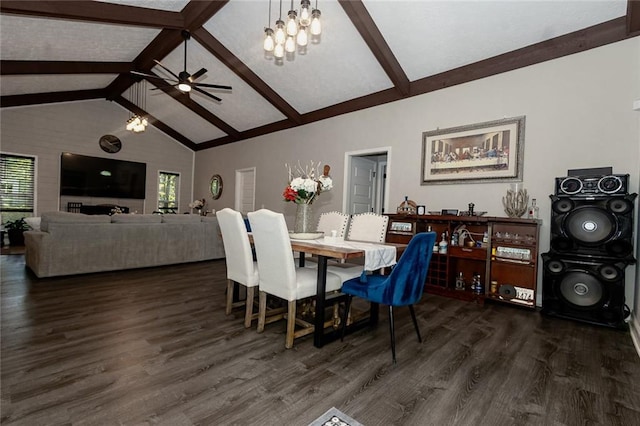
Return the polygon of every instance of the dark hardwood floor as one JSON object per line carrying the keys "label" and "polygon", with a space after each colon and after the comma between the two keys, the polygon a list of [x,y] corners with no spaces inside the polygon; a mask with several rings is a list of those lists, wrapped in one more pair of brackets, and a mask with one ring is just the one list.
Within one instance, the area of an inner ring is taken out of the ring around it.
{"label": "dark hardwood floor", "polygon": [[426,294],[416,311],[425,343],[418,344],[407,309],[396,310],[398,365],[391,365],[386,309],[381,309],[381,322],[376,328],[359,331],[321,349],[313,347],[311,336],[296,340],[293,350],[284,350],[284,322],[269,324],[263,334],[244,328],[242,308],[229,317],[224,315],[225,262],[217,261],[158,268],[39,280],[26,270],[22,255],[1,256],[1,424],[11,425],[306,425],[333,406],[366,425],[640,425],[640,362],[629,333],[565,320],[548,318],[528,310],[493,304],[482,306]]}

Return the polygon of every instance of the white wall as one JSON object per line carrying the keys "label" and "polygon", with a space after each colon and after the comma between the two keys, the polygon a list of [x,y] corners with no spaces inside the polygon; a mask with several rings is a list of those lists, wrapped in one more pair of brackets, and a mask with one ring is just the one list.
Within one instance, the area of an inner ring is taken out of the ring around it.
{"label": "white wall", "polygon": [[[150,213],[157,209],[157,179],[159,170],[181,172],[180,211],[188,211],[188,204],[192,199],[192,184],[194,153],[150,125],[144,133],[134,134],[123,129],[130,114],[117,104],[102,100],[0,109],[1,129],[0,151],[37,156],[36,216],[45,211],[59,210],[59,195],[60,155],[64,152],[147,163],[146,187],[146,199],[142,202],[138,200],[121,200],[93,198],[83,202],[87,203],[115,203],[130,207],[140,213]],[[101,150],[98,144],[99,138],[106,134],[113,134],[121,139],[123,146],[119,153],[108,154]],[[65,200],[60,210],[67,210]]]}
{"label": "white wall", "polygon": [[[567,169],[612,166],[615,173],[630,173],[630,192],[638,192],[640,157],[640,114],[632,110],[633,101],[640,98],[640,38],[636,38],[431,93],[240,142],[202,151],[196,152],[195,195],[207,193],[208,178],[216,172],[225,179],[223,196],[211,205],[217,209],[234,206],[234,170],[256,165],[256,205],[283,212],[292,224],[295,207],[281,199],[287,177],[284,166],[285,162],[315,160],[331,165],[335,188],[330,193],[323,193],[314,205],[315,213],[342,208],[342,188],[345,151],[392,146],[390,182],[390,207],[399,204],[405,194],[431,211],[450,207],[465,210],[469,202],[474,202],[476,211],[487,211],[489,216],[505,216],[501,201],[509,185],[504,183],[420,186],[421,132],[523,115],[526,119],[523,184],[532,198],[537,198],[543,223],[541,230],[541,253],[549,250],[550,195],[554,190],[554,177],[567,175]],[[626,269],[626,302],[632,306],[637,285],[634,266]],[[542,287],[539,280],[539,302]]]}

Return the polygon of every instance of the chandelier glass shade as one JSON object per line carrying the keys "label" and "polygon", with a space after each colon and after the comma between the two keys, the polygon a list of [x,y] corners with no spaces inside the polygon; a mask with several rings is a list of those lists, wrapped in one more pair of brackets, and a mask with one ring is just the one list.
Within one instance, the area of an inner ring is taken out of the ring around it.
{"label": "chandelier glass shade", "polygon": [[[293,0],[291,2],[291,7],[287,15],[286,22],[282,20],[282,0],[280,0],[280,5],[279,18],[276,20],[273,29],[269,26],[265,27],[264,32],[263,48],[267,59],[275,58],[277,64],[282,64],[282,60],[286,55],[288,60],[292,60],[296,52],[300,54],[306,54],[306,49],[311,35],[315,44],[319,41],[319,37],[322,31],[322,26],[320,20],[321,13],[317,8],[317,0],[316,1],[316,8],[311,9],[311,5],[310,0],[301,0],[299,12],[295,10]],[[269,0],[269,17],[268,26],[271,22],[271,0]]]}
{"label": "chandelier glass shade", "polygon": [[[144,111],[146,108],[146,80],[142,80],[129,87],[129,100]],[[144,132],[148,124],[147,118],[130,111],[126,126],[126,130],[136,133]]]}

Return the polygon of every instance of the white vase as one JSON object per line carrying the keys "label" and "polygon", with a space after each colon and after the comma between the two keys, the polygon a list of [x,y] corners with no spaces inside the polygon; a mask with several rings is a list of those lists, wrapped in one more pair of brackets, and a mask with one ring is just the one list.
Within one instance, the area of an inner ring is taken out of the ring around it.
{"label": "white vase", "polygon": [[303,203],[301,204],[297,204],[296,217],[295,215],[294,232],[297,233],[307,233],[315,231],[314,227],[312,223],[312,209],[310,204]]}

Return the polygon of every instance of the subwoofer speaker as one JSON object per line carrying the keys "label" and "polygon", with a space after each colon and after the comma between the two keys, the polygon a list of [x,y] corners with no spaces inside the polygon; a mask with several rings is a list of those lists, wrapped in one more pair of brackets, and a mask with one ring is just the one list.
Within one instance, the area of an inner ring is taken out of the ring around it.
{"label": "subwoofer speaker", "polygon": [[543,294],[542,313],[546,315],[576,320],[593,324],[622,329],[627,329],[625,319],[628,314],[628,309],[625,305],[625,295],[624,270],[629,262],[617,260],[595,260],[578,257],[571,258],[553,253],[542,254],[543,262]]}
{"label": "subwoofer speaker", "polygon": [[551,248],[553,252],[596,257],[609,257],[628,260],[633,258],[633,220],[634,200],[637,194],[629,194],[622,196],[574,197],[552,195],[551,236]]}

